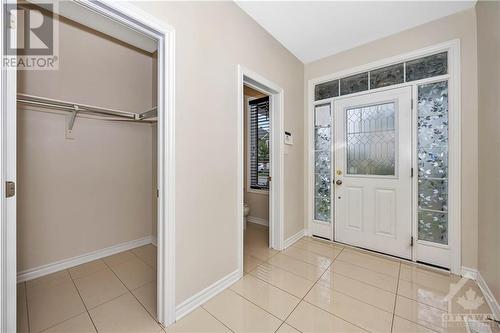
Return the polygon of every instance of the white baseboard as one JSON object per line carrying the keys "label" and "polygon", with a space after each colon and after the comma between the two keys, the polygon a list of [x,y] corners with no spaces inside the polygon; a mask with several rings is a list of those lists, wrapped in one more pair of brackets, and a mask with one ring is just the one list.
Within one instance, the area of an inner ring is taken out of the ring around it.
{"label": "white baseboard", "polygon": [[227,288],[240,279],[240,275],[237,269],[235,271],[229,274],[222,278],[203,290],[192,296],[177,306],[176,307],[176,320],[180,319],[201,305]]}
{"label": "white baseboard", "polygon": [[460,274],[461,276],[469,279],[476,280],[478,275],[478,273],[477,269],[470,268],[463,266],[461,268]]}
{"label": "white baseboard", "polygon": [[65,259],[30,269],[17,273],[17,281],[22,282],[30,280],[76,266],[112,255],[121,252],[145,245],[152,243],[152,236],[149,236],[142,238],[122,243],[74,257]]}
{"label": "white baseboard", "polygon": [[498,302],[494,296],[491,290],[488,286],[486,282],[483,278],[479,271],[478,273],[476,281],[485,297],[487,303],[492,311],[495,320],[500,320],[500,306]]}
{"label": "white baseboard", "polygon": [[283,248],[284,249],[285,249],[292,245],[306,235],[306,231],[307,230],[303,229],[298,232],[284,241]]}
{"label": "white baseboard", "polygon": [[247,216],[247,222],[261,225],[266,226],[267,226],[268,228],[269,224],[268,220],[262,218],[250,216]]}
{"label": "white baseboard", "polygon": [[156,246],[157,246],[157,236],[151,236],[151,243]]}
{"label": "white baseboard", "polygon": [[472,279],[477,283],[483,294],[485,298],[487,303],[492,311],[492,313],[495,319],[498,320],[500,319],[500,306],[494,295],[484,279],[480,273],[477,269],[470,268],[462,266],[461,271],[461,275],[466,278]]}

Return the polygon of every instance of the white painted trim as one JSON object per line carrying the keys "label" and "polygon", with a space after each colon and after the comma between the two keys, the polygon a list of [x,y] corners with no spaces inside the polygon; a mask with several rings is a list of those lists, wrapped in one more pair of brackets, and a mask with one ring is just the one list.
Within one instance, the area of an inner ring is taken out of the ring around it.
{"label": "white painted trim", "polygon": [[244,145],[243,141],[244,129],[244,123],[243,119],[245,102],[243,88],[244,84],[248,85],[257,90],[267,94],[270,98],[271,136],[270,141],[271,153],[271,174],[272,180],[270,185],[269,198],[270,207],[269,222],[269,243],[271,247],[277,250],[281,250],[283,246],[283,208],[284,184],[283,141],[284,129],[283,125],[284,91],[281,87],[262,76],[238,64],[237,71],[238,110],[237,115],[237,173],[237,212],[239,227],[237,230],[237,243],[238,267],[239,277],[243,276],[243,234],[244,230],[243,199],[243,187],[245,174],[244,169]]}
{"label": "white painted trim", "polygon": [[476,280],[478,275],[478,273],[477,269],[470,268],[463,266],[462,266],[460,270],[460,275],[465,278],[473,280]]}
{"label": "white painted trim", "polygon": [[122,243],[84,254],[47,264],[20,272],[17,275],[17,281],[18,283],[27,281],[73,267],[106,257],[111,255],[129,250],[152,243],[153,238],[151,235],[143,238],[138,239]]}
{"label": "white painted trim", "polygon": [[[174,322],[175,318],[175,31],[172,27],[161,20],[129,3],[110,0],[73,0],[77,3],[104,16],[134,29],[157,40],[158,44],[158,174],[157,180],[159,193],[157,214],[158,218],[157,305],[158,321],[166,326]],[[2,270],[0,311],[0,331],[15,331],[16,316],[15,312],[16,304],[15,286],[16,282],[15,229],[16,220],[15,213],[9,212],[8,217],[5,209],[7,202],[2,190],[0,224],[14,230],[13,234],[4,227],[1,231],[1,238],[11,240],[8,245],[2,240],[2,245],[8,247],[8,251],[0,250],[0,262]],[[9,100],[14,100],[12,105],[2,104],[1,129],[1,180],[3,189],[3,183],[6,179],[6,168],[15,161],[15,152],[7,154],[5,149],[11,150],[15,145],[16,138],[15,131],[16,95],[14,90],[15,84],[5,84],[7,71],[2,71],[2,82],[1,87],[2,101]],[[12,126],[7,126],[6,118],[15,120]],[[15,180],[15,170],[14,175],[8,180]]]}
{"label": "white painted trim", "polygon": [[485,298],[487,303],[492,311],[495,320],[500,320],[500,305],[496,299],[493,293],[480,273],[478,271],[476,281],[482,292]]}
{"label": "white painted trim", "polygon": [[247,216],[247,222],[250,223],[258,224],[264,226],[268,227],[269,225],[269,221],[266,219],[265,219],[258,217],[251,216]]}
{"label": "white painted trim", "polygon": [[238,270],[236,270],[231,273],[225,276],[208,287],[187,299],[176,307],[176,320],[180,319],[221,292],[233,284],[240,279],[240,275]]}
{"label": "white painted trim", "polygon": [[[441,77],[436,77],[425,80],[415,81],[387,87],[360,92],[359,94],[373,92],[426,82],[443,78],[448,79],[450,96],[449,101],[450,132],[449,137],[450,153],[449,157],[450,163],[449,201],[450,205],[449,220],[457,223],[450,224],[449,235],[449,241],[451,249],[450,272],[460,274],[461,264],[461,211],[460,207],[461,189],[461,94],[460,71],[460,39],[455,39],[446,42],[380,60],[352,68],[308,80],[307,85],[307,105],[305,119],[307,125],[305,166],[306,170],[306,198],[307,234],[311,235],[314,210],[313,204],[314,180],[313,176],[314,156],[314,137],[313,124],[314,104],[319,103],[330,102],[346,96],[341,96],[314,102],[314,88],[316,84],[367,71],[443,51],[448,51],[449,74]],[[352,93],[349,97],[357,95]]]}
{"label": "white painted trim", "polygon": [[17,241],[16,234],[16,216],[17,212],[16,205],[16,196],[9,198],[5,198],[5,181],[12,181],[17,183],[16,174],[16,162],[17,158],[16,145],[17,130],[16,121],[17,114],[16,109],[16,96],[17,90],[16,77],[17,71],[4,67],[3,57],[5,53],[4,46],[4,35],[3,30],[6,25],[4,21],[5,16],[5,3],[15,4],[17,0],[1,0],[0,25],[2,29],[0,40],[1,58],[2,56],[0,87],[0,101],[1,105],[0,116],[0,332],[16,332],[16,304],[17,298],[16,277],[17,269],[16,246]]}
{"label": "white painted trim", "polygon": [[500,320],[500,305],[496,299],[493,293],[482,276],[480,272],[476,269],[462,266],[460,271],[460,275],[465,278],[467,278],[475,281],[481,290],[485,298],[488,305],[492,311],[495,320]]}
{"label": "white painted trim", "polygon": [[305,236],[306,229],[303,229],[298,232],[285,240],[284,243],[283,249],[285,249],[289,247],[299,240]]}

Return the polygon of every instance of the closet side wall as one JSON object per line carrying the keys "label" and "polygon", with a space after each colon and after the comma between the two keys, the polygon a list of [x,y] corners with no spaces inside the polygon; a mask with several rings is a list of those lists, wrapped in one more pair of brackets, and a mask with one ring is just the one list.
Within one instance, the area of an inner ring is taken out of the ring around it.
{"label": "closet side wall", "polygon": [[[19,272],[152,235],[154,186],[153,171],[153,130],[151,125],[146,123],[114,122],[77,117],[74,128],[74,140],[65,139],[66,114],[35,111],[31,108],[19,105],[18,112],[18,267]],[[153,59],[150,55],[65,19],[61,19],[59,29],[60,36],[59,71],[19,71],[18,76],[18,92],[100,106],[138,112],[148,109],[153,105]]]}

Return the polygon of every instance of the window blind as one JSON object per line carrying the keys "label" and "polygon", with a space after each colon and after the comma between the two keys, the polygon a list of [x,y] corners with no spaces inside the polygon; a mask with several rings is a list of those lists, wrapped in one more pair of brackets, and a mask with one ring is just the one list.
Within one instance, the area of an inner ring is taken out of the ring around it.
{"label": "window blind", "polygon": [[249,101],[249,114],[250,118],[249,123],[249,149],[250,189],[256,189],[269,190],[269,174],[270,170],[269,155],[269,139],[270,135],[269,120],[269,97],[265,97]]}

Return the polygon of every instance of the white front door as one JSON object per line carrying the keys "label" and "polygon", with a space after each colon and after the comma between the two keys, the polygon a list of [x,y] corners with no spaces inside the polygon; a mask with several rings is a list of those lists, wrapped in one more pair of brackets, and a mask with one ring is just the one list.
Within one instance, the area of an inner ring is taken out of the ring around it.
{"label": "white front door", "polygon": [[335,191],[335,237],[337,241],[396,256],[411,259],[412,213],[412,172],[411,87],[406,87],[339,99],[334,103],[335,117],[335,168],[334,173]]}

